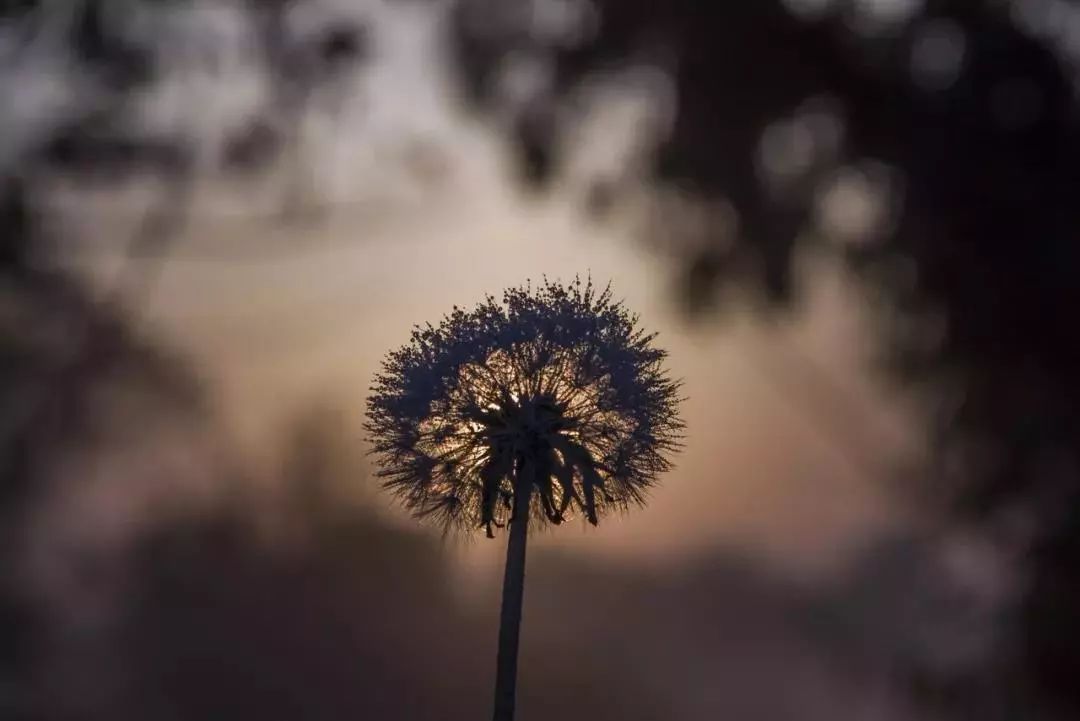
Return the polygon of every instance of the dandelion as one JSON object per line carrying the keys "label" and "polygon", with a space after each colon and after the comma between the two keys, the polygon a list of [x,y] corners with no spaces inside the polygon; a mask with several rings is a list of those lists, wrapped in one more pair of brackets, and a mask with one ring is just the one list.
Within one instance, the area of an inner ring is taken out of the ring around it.
{"label": "dandelion", "polygon": [[612,299],[610,286],[599,293],[591,283],[577,279],[568,286],[546,281],[535,290],[530,285],[506,290],[501,302],[490,296],[470,312],[457,307],[438,324],[415,327],[409,343],[388,355],[369,396],[366,427],[385,487],[419,518],[432,520],[447,529],[483,530],[490,539],[497,529],[509,528],[496,675],[495,720],[508,721],[513,715],[528,525],[557,525],[579,515],[595,526],[605,513],[643,504],[648,490],[671,465],[669,458],[679,445],[682,424],[677,412],[679,386],[662,367],[666,352],[653,346],[654,336],[638,328],[638,318]]}

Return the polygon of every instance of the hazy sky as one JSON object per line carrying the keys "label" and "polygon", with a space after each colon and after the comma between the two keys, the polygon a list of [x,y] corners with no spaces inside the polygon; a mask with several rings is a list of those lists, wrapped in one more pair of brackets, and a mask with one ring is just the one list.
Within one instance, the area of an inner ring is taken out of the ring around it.
{"label": "hazy sky", "polygon": [[[812,300],[791,324],[769,330],[738,311],[693,328],[680,320],[670,294],[670,265],[662,256],[641,246],[632,223],[589,224],[574,204],[572,178],[548,200],[525,197],[512,183],[506,156],[494,135],[463,116],[448,95],[429,9],[371,3],[375,62],[347,78],[305,118],[297,166],[254,185],[234,186],[208,176],[196,198],[191,226],[170,252],[142,317],[150,327],[196,359],[205,378],[220,394],[220,408],[241,446],[264,461],[273,454],[272,440],[293,413],[314,402],[340,403],[359,429],[367,387],[382,355],[407,340],[410,327],[529,279],[587,274],[612,286],[670,352],[671,373],[685,379],[687,447],[646,508],[602,523],[600,529],[561,528],[541,543],[571,545],[576,551],[661,559],[721,542],[742,545],[799,568],[826,566],[895,514],[882,470],[907,433],[861,368],[865,337],[853,295],[825,268],[811,270]],[[182,62],[143,98],[141,116],[148,127],[178,128],[208,146],[263,96],[260,74],[239,55],[209,72]],[[637,74],[604,89],[606,113],[589,126],[598,131],[577,142],[578,173],[632,170],[638,130],[662,125],[664,84],[655,74]],[[71,223],[81,265],[109,284],[120,249],[150,191],[141,185],[93,196],[57,192],[57,222]],[[478,542],[466,555],[484,565],[503,545]],[[273,212],[282,191],[301,211],[284,220]],[[229,38],[230,16],[220,13],[205,20]],[[282,190],[282,181],[299,179],[299,188]]]}

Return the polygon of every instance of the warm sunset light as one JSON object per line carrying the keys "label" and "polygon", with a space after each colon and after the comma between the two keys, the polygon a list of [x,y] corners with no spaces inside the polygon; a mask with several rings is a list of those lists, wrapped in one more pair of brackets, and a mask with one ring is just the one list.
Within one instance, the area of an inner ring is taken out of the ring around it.
{"label": "warm sunset light", "polygon": [[0,0],[0,721],[514,721],[1077,721],[1080,710],[1080,282],[1080,0]]}

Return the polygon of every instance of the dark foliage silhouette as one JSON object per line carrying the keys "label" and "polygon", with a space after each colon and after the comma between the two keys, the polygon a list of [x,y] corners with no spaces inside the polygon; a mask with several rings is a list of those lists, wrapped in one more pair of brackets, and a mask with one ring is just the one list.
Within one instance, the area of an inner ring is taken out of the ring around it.
{"label": "dark foliage silhouette", "polygon": [[637,319],[611,297],[610,287],[598,294],[591,283],[576,282],[567,287],[547,281],[535,290],[527,286],[506,291],[501,304],[491,297],[471,312],[457,308],[437,326],[416,327],[409,344],[389,355],[369,397],[367,429],[385,486],[420,518],[433,517],[448,527],[482,528],[493,538],[492,527],[510,526],[496,682],[496,719],[512,719],[528,523],[561,523],[576,510],[595,526],[602,512],[643,503],[646,490],[670,465],[669,456],[677,447],[681,423],[677,416],[678,383],[669,379],[662,365],[666,353],[652,346],[655,337],[637,328]]}
{"label": "dark foliage silhouette", "polygon": [[[74,110],[43,120],[22,146],[8,148],[0,164],[0,297],[6,310],[0,328],[0,394],[3,422],[0,432],[0,609],[0,716],[13,719],[37,718],[26,689],[47,622],[25,587],[25,552],[32,514],[53,489],[57,459],[98,446],[107,433],[110,404],[101,401],[120,385],[137,398],[153,400],[139,411],[148,416],[195,413],[201,399],[197,382],[138,334],[127,318],[121,295],[144,282],[145,267],[140,267],[112,297],[104,300],[53,261],[57,241],[44,200],[43,178],[52,172],[105,178],[117,170],[149,172],[170,180],[180,180],[187,165],[183,149],[100,132],[115,120],[130,94],[147,81],[147,59],[118,37],[106,37],[105,3],[85,2],[64,10],[29,1],[0,3],[0,22],[5,32],[1,62],[17,68],[51,41],[69,53],[100,93],[90,113],[73,102]],[[151,214],[131,250],[159,252],[172,236],[185,207],[174,182],[168,186],[165,214]]]}
{"label": "dark foliage silhouette", "polygon": [[[536,184],[548,183],[558,165],[560,110],[583,80],[624,64],[657,58],[672,75],[677,98],[672,131],[657,148],[650,181],[661,187],[672,185],[703,201],[728,199],[738,214],[737,238],[722,232],[684,258],[682,291],[690,309],[700,311],[714,304],[718,289],[737,280],[760,290],[781,310],[799,299],[793,268],[800,247],[831,233],[814,227],[815,198],[839,170],[865,182],[875,168],[891,171],[896,185],[884,191],[892,216],[839,253],[886,311],[882,359],[895,380],[930,399],[929,424],[941,463],[924,494],[933,507],[979,521],[993,535],[1019,514],[1035,532],[1023,541],[1034,572],[1026,624],[1027,658],[1015,668],[1017,685],[1038,697],[1049,693],[1070,717],[1080,708],[1075,685],[1067,680],[1080,659],[1080,639],[1066,629],[1077,629],[1080,524],[1073,510],[1080,490],[1077,353],[1080,342],[1072,309],[1077,307],[1076,205],[1071,199],[1080,179],[1080,152],[1072,88],[1076,47],[1060,42],[1060,17],[1039,4],[933,0],[888,18],[859,3],[655,3],[613,0],[582,3],[597,19],[593,32],[554,38],[538,31],[529,14],[504,9],[498,22],[484,22],[485,1],[467,0],[460,8],[456,37],[465,86],[479,108],[496,102],[489,91],[500,68],[523,50],[549,61],[552,81],[542,94],[518,110],[517,137],[524,175]],[[767,141],[810,139],[811,156],[779,192],[760,158]],[[844,137],[839,155],[822,160],[807,102],[832,103]],[[1060,3],[1061,14],[1075,16],[1075,4]]]}
{"label": "dark foliage silhouette", "polygon": [[[0,635],[3,639],[0,661],[0,681],[6,690],[0,696],[0,716],[13,719],[34,718],[30,681],[43,638],[52,625],[27,577],[27,550],[32,544],[36,515],[58,494],[77,494],[89,480],[95,463],[120,436],[136,448],[151,441],[162,426],[179,426],[204,413],[199,385],[176,359],[138,337],[115,308],[94,303],[85,288],[70,278],[55,273],[20,273],[9,270],[0,283],[5,316],[0,325],[1,399],[4,423],[0,437],[0,530],[4,543],[0,558]],[[85,462],[84,473],[73,474],[60,470],[75,457]],[[151,481],[168,474],[161,459]],[[114,480],[119,488],[127,479],[119,472]],[[94,338],[91,344],[82,343],[84,337]],[[137,488],[127,495],[138,496]]]}

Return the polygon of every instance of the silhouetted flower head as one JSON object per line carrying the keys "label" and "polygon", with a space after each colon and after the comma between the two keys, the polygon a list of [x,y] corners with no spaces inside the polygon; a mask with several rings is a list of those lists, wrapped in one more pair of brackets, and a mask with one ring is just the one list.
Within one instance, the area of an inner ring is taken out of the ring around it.
{"label": "silhouetted flower head", "polygon": [[670,379],[662,365],[667,353],[653,346],[654,337],[638,328],[637,317],[612,300],[610,287],[600,292],[578,279],[568,286],[546,281],[538,289],[527,286],[506,290],[501,302],[490,296],[470,312],[457,307],[438,324],[414,327],[410,342],[387,356],[368,400],[367,429],[385,486],[419,517],[431,517],[448,527],[487,528],[504,525],[515,510],[515,484],[532,484],[530,514],[536,521],[559,523],[579,511],[594,525],[602,512],[642,503],[646,489],[670,466],[669,456],[679,446],[678,383]]}

